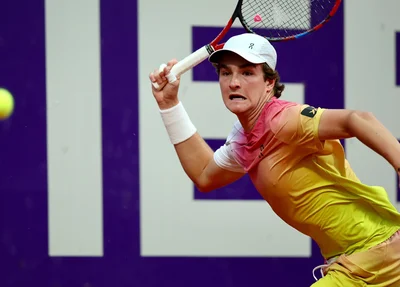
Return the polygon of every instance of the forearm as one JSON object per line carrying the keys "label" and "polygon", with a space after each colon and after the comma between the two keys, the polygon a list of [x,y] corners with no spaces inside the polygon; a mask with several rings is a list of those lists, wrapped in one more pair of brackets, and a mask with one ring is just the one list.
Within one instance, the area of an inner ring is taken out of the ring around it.
{"label": "forearm", "polygon": [[184,170],[190,179],[197,185],[201,185],[201,176],[204,170],[213,158],[214,152],[199,134],[195,133],[192,137],[185,141],[175,145],[175,149],[178,156],[181,164]]}
{"label": "forearm", "polygon": [[376,119],[371,113],[359,112],[355,112],[351,114],[349,121],[349,134],[356,137],[367,146],[383,157],[394,167],[396,171],[399,171],[400,165],[400,145],[397,139],[391,134],[389,130]]}
{"label": "forearm", "polygon": [[202,173],[213,157],[213,152],[206,142],[201,138],[181,103],[163,110],[160,106],[160,112],[169,137],[171,142],[174,146],[182,166],[184,170],[189,177],[196,185],[201,183],[201,177]]}

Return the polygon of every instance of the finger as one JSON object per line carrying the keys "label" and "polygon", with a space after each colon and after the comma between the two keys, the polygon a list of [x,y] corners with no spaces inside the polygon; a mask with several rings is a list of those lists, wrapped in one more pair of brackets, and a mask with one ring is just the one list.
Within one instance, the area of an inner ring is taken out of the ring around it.
{"label": "finger", "polygon": [[155,82],[159,84],[165,81],[165,77],[163,72],[161,73],[160,74],[159,69],[155,69],[153,73],[154,81]]}
{"label": "finger", "polygon": [[152,72],[149,74],[149,78],[152,83],[156,82],[155,75],[154,77],[154,72]]}
{"label": "finger", "polygon": [[164,70],[165,76],[167,76],[170,72],[172,68],[177,62],[177,60],[175,59],[173,59],[169,61],[166,66]]}
{"label": "finger", "polygon": [[157,82],[153,82],[155,83],[152,83],[152,87],[153,91],[157,91],[158,92],[162,90],[163,88],[163,86],[160,86]]}
{"label": "finger", "polygon": [[171,68],[173,66],[178,62],[177,59],[171,59],[167,64],[167,66]]}
{"label": "finger", "polygon": [[163,82],[167,82],[167,76],[169,72],[168,66],[164,63],[160,65],[159,69],[159,73],[161,78]]}
{"label": "finger", "polygon": [[163,63],[164,64],[161,64],[158,71],[160,75],[161,78],[165,79],[165,77],[167,73],[166,70],[167,72],[167,65]]}
{"label": "finger", "polygon": [[166,69],[167,65],[163,63],[164,64],[161,64],[159,68],[159,72],[161,73],[165,72],[165,67]]}
{"label": "finger", "polygon": [[176,74],[171,73],[172,68],[178,61],[175,59],[173,59],[169,61],[166,68],[164,69],[165,75],[165,76],[170,84],[171,83],[175,82],[178,78]]}
{"label": "finger", "polygon": [[[177,79],[175,75],[170,74],[171,68],[177,63],[177,59],[173,59],[168,62],[168,64],[161,64],[158,70],[157,69],[152,72],[149,76],[152,83],[157,83],[160,87],[165,85],[165,83],[171,82],[175,82]],[[159,90],[156,86],[155,88]]]}
{"label": "finger", "polygon": [[163,86],[159,85],[156,78],[155,79],[154,73],[151,73],[149,76],[149,78],[152,84],[152,88],[154,91],[158,91],[162,90]]}
{"label": "finger", "polygon": [[149,76],[149,77],[152,83],[152,87],[154,91],[158,91],[162,90],[163,86],[162,85],[163,82],[160,76],[159,70],[157,69],[156,68]]}

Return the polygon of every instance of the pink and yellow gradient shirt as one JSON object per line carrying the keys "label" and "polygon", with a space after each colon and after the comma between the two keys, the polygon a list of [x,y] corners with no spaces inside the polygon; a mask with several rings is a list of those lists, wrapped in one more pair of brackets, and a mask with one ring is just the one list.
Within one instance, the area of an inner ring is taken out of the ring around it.
{"label": "pink and yellow gradient shirt", "polygon": [[217,150],[214,155],[215,162],[222,168],[233,171],[248,173],[258,191],[282,220],[299,231],[315,240],[320,247],[322,255],[328,259],[344,253],[349,254],[358,251],[365,250],[382,242],[400,229],[400,214],[389,200],[386,191],[381,187],[362,184],[352,170],[345,157],[344,150],[339,140],[320,141],[318,137],[319,122],[323,109],[272,98],[265,106],[260,116],[251,132],[245,132],[238,121],[236,122],[224,145]]}

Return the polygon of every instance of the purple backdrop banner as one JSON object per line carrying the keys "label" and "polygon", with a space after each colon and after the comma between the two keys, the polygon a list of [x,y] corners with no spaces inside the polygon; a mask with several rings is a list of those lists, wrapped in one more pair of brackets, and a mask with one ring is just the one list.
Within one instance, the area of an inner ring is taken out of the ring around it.
{"label": "purple backdrop banner", "polygon": [[[0,200],[1,215],[0,228],[0,287],[32,286],[49,287],[169,286],[214,287],[265,286],[309,286],[313,281],[311,271],[314,266],[323,263],[318,249],[313,245],[311,258],[156,258],[141,258],[140,253],[139,155],[138,102],[138,92],[137,1],[127,1],[101,0],[102,127],[103,169],[104,257],[49,257],[48,252],[46,117],[45,6],[42,0],[0,1],[0,86],[10,89],[16,97],[16,109],[12,118],[0,123],[0,157],[1,161]],[[344,66],[343,7],[334,19],[320,32],[299,41],[276,44],[279,55],[279,71],[284,82],[305,83],[306,103],[318,106],[341,108],[344,102]],[[205,195],[194,193],[195,199],[260,199],[246,178],[229,188],[234,190],[231,197],[223,190]],[[193,27],[193,49],[207,42],[210,34],[216,34],[220,27]],[[193,75],[195,81],[216,81],[215,77],[209,78],[211,66],[205,63],[196,68]],[[112,150],[122,149],[123,157],[115,157]],[[127,120],[132,124],[122,129],[121,127]],[[214,147],[221,142],[209,140]],[[236,28],[231,33],[239,33]]]}
{"label": "purple backdrop banner", "polygon": [[396,84],[398,86],[400,86],[400,32],[396,32],[395,39],[396,37],[396,46],[395,50],[396,54],[396,72],[395,70]]}

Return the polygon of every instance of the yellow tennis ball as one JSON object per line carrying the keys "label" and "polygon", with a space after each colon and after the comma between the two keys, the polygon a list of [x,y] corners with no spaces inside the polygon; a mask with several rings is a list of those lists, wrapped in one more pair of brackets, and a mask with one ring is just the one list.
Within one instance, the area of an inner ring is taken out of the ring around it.
{"label": "yellow tennis ball", "polygon": [[0,88],[0,120],[2,120],[6,119],[12,115],[14,108],[14,99],[10,92],[7,90],[3,88]]}

